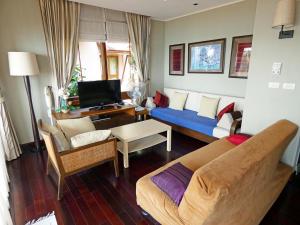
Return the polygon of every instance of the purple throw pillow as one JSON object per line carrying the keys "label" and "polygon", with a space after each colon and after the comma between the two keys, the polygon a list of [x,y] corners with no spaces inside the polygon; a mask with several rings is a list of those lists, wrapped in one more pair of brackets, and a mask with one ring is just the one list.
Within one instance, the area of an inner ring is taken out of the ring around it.
{"label": "purple throw pillow", "polygon": [[152,181],[164,192],[172,199],[177,206],[179,205],[186,190],[191,178],[194,172],[184,166],[180,163],[177,163],[156,175],[152,177],[151,178]]}

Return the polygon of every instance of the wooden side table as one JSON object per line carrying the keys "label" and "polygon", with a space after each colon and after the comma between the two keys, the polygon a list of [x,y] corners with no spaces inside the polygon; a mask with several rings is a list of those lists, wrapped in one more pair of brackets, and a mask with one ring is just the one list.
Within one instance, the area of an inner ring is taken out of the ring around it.
{"label": "wooden side table", "polygon": [[139,120],[146,120],[147,119],[147,115],[149,115],[149,113],[147,109],[146,108],[143,110],[139,111],[135,111],[135,115],[138,121],[140,116],[141,117],[144,118]]}

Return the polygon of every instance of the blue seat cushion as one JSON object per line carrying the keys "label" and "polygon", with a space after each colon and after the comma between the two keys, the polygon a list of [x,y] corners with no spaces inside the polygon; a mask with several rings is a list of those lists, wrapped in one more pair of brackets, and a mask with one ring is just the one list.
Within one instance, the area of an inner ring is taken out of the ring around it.
{"label": "blue seat cushion", "polygon": [[217,119],[211,119],[206,117],[198,116],[196,111],[186,110],[181,111],[168,108],[154,108],[151,112],[151,116],[154,118],[160,119],[160,120],[172,123],[186,128],[211,136],[213,135],[213,129],[216,127],[217,123]]}

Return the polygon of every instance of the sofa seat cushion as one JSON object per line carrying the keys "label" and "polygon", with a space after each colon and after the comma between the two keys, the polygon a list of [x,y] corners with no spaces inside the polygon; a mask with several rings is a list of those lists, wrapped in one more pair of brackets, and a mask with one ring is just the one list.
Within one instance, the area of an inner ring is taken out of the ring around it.
{"label": "sofa seat cushion", "polygon": [[176,204],[170,199],[170,197],[161,190],[152,182],[151,177],[156,175],[176,163],[180,162],[186,167],[193,171],[195,171],[199,168],[235,147],[236,146],[224,139],[221,139],[199,149],[173,161],[158,169],[146,175],[138,180],[136,186],[137,204],[154,217],[159,223],[164,224],[170,224],[174,225],[183,224],[183,223],[178,214],[178,208]]}
{"label": "sofa seat cushion", "polygon": [[211,119],[206,117],[198,116],[197,117],[197,112],[189,110],[185,110],[181,111],[175,110],[168,108],[156,108],[151,111],[151,116],[158,119],[178,125],[195,131],[203,133],[207,135],[212,136],[213,134],[213,129],[216,127],[217,123],[217,119]]}

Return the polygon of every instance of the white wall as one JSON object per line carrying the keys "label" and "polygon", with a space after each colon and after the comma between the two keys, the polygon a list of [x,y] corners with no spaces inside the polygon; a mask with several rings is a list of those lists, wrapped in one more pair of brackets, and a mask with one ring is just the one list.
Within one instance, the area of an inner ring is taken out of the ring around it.
{"label": "white wall", "polygon": [[150,50],[150,68],[151,84],[150,89],[152,95],[154,95],[156,90],[158,90],[163,91],[164,85],[164,52],[165,44],[164,46],[165,23],[161,21],[158,21],[152,20],[151,27],[151,35],[150,39],[151,43]]}
{"label": "white wall", "polygon": [[28,51],[36,53],[41,74],[39,76],[31,77],[32,91],[34,106],[37,118],[47,119],[47,115],[43,92],[44,87],[51,84],[50,66],[48,60],[41,18],[38,2],[37,0],[1,0],[0,15],[0,85],[4,92],[7,102],[8,108],[17,132],[17,134],[21,143],[27,143],[33,141],[28,103],[24,85],[22,77],[10,77],[9,72],[7,54],[8,51]]}
{"label": "white wall", "polygon": [[[199,91],[214,93],[237,96],[244,96],[246,87],[247,80],[241,79],[228,78],[232,37],[235,36],[248,35],[253,33],[253,28],[256,6],[256,0],[246,0],[246,1],[212,10],[185,17],[170,21],[165,23],[165,58],[164,81],[164,85],[167,87],[182,88]],[[210,40],[220,38],[227,38],[225,64],[224,74],[187,74],[188,62],[188,50],[187,43]],[[186,43],[185,71],[185,76],[170,76],[168,67],[169,59],[169,45],[180,43]]]}
{"label": "white wall", "polygon": [[[300,60],[300,1],[297,2],[297,18],[294,38],[282,40],[278,39],[279,30],[271,29],[273,16],[275,9],[276,1],[272,0],[258,0],[254,31],[253,48],[253,52],[250,65],[249,78],[247,84],[246,99],[242,131],[254,134],[260,131],[264,128],[280,119],[289,119],[300,126],[300,74],[299,70]],[[283,161],[295,167],[299,146],[299,133],[284,155]],[[280,82],[281,84],[285,82],[296,84],[296,90],[292,91],[280,89],[268,89],[268,82]],[[282,74],[276,78],[271,72],[273,62],[283,62]]]}

